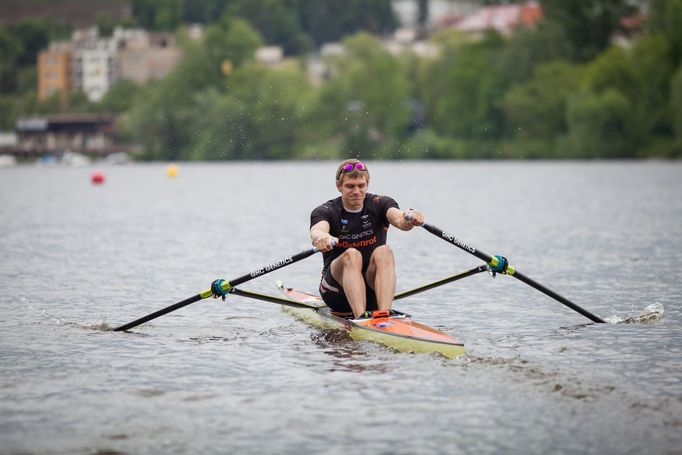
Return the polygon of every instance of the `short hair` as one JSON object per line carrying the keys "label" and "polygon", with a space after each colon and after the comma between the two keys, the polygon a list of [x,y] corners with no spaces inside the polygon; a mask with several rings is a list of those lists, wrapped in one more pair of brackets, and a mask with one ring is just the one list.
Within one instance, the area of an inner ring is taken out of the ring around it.
{"label": "short hair", "polygon": [[[341,162],[336,171],[336,182],[337,184],[341,183],[344,175],[347,175],[351,178],[355,178],[365,176],[368,184],[371,177],[368,170],[366,164],[358,159],[348,159]],[[360,163],[364,166],[364,170],[359,170],[354,167],[349,171],[343,171],[343,167],[350,163]]]}

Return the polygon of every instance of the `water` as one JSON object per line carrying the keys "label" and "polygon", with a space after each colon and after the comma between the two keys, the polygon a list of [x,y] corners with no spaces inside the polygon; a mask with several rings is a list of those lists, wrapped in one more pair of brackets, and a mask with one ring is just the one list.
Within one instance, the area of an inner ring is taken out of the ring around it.
{"label": "water", "polygon": [[[467,346],[468,356],[456,359],[396,353],[376,344],[349,341],[342,333],[311,328],[283,313],[277,305],[231,296],[227,303],[206,299],[124,333],[109,330],[200,292],[216,277],[233,278],[308,248],[308,215],[313,206],[335,195],[334,163],[182,164],[177,179],[166,177],[163,164],[105,168],[106,183],[96,188],[88,179],[93,169],[19,167],[0,171],[0,453],[349,453],[355,451],[383,453],[679,453],[682,449],[681,280],[682,164],[665,162],[629,163],[370,163],[372,191],[393,195],[403,206],[424,209],[428,220],[489,254],[504,254],[517,269],[612,323],[596,324],[510,277],[482,274],[402,300],[395,307],[412,314],[415,319],[461,337]],[[477,259],[420,229],[407,233],[392,230],[388,237],[396,255],[399,290],[411,288],[478,265]],[[304,290],[315,290],[322,258],[315,256],[242,285],[246,289],[277,294],[272,283],[279,279]]]}

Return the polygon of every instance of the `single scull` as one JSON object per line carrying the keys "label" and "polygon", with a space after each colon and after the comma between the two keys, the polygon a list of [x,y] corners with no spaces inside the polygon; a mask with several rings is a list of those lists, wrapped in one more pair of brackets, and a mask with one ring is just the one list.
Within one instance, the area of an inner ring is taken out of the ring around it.
{"label": "single scull", "polygon": [[412,321],[409,315],[395,311],[391,314],[384,311],[375,311],[371,318],[352,319],[352,315],[339,314],[331,311],[324,303],[320,296],[285,287],[283,283],[278,281],[276,285],[287,298],[298,305],[286,306],[282,307],[284,311],[291,314],[307,323],[320,328],[341,328],[347,331],[353,340],[368,340],[376,342],[401,352],[424,353],[439,353],[448,358],[454,358],[464,354],[464,344],[456,338],[431,327]]}

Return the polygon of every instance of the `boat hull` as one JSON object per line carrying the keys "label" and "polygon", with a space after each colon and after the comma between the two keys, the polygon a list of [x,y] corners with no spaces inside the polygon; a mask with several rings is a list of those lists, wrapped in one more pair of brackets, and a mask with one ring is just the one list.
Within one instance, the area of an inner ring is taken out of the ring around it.
{"label": "boat hull", "polygon": [[454,337],[436,329],[414,321],[407,315],[401,313],[362,319],[349,319],[336,314],[326,307],[320,297],[283,287],[279,287],[290,300],[304,304],[300,307],[282,307],[284,311],[291,314],[309,324],[324,329],[340,328],[348,331],[352,339],[376,342],[401,352],[416,353],[437,353],[449,358],[453,358],[463,355],[465,351],[463,343]]}

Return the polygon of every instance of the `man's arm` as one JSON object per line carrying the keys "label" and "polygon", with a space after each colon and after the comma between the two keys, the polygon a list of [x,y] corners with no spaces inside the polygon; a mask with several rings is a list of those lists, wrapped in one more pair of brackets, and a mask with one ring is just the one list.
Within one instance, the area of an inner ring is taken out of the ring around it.
{"label": "man's arm", "polygon": [[[390,224],[403,231],[409,231],[415,226],[421,226],[424,222],[424,215],[421,211],[411,209],[404,211],[402,211],[394,207],[390,207],[386,212],[386,216]],[[408,214],[412,214],[412,219],[408,221]]]}
{"label": "man's arm", "polygon": [[333,247],[333,243],[338,243],[338,239],[330,235],[330,224],[324,220],[317,223],[311,227],[310,232],[311,242],[319,251],[324,252],[330,251]]}

